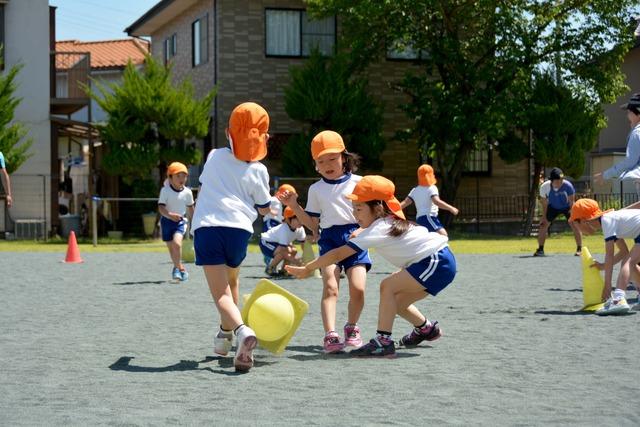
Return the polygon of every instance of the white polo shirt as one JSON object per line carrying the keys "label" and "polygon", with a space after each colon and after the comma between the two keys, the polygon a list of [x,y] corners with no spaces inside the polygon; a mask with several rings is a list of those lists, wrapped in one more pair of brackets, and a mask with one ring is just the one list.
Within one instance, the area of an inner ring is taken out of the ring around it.
{"label": "white polo shirt", "polygon": [[390,263],[399,268],[405,268],[439,251],[448,245],[448,237],[434,232],[429,232],[427,228],[412,224],[408,231],[400,236],[394,237],[387,235],[394,220],[393,217],[384,217],[376,220],[356,237],[350,239],[347,244],[354,249],[360,251],[372,248]]}
{"label": "white polo shirt", "polygon": [[283,223],[272,228],[265,232],[261,233],[261,239],[267,242],[270,242],[285,246],[289,245],[295,241],[303,242],[306,238],[306,234],[303,227],[301,226],[292,231],[288,224]]}
{"label": "white polo shirt", "polygon": [[236,159],[229,148],[214,149],[209,155],[199,179],[201,186],[192,223],[192,232],[201,227],[219,226],[242,229],[253,233],[252,225],[258,215],[255,207],[269,207],[271,196],[269,192],[269,176],[266,168],[261,162],[246,162]]}
{"label": "white polo shirt", "polygon": [[271,219],[273,219],[279,222],[283,222],[283,206],[281,202],[275,197],[271,197],[270,206],[270,210],[275,210],[279,213],[275,216],[270,213],[266,215],[263,217],[263,221],[266,222]]}
{"label": "white polo shirt", "polygon": [[621,210],[605,213],[601,218],[601,223],[603,234],[605,241],[629,238],[635,239],[636,237],[640,236],[640,209],[621,209]]}
{"label": "white polo shirt", "polygon": [[439,207],[432,201],[432,197],[439,196],[438,188],[434,185],[430,186],[417,186],[412,189],[408,195],[408,197],[412,199],[415,205],[416,211],[416,217],[428,215],[429,216],[438,216]]}
{"label": "white polo shirt", "polygon": [[158,205],[164,205],[169,212],[176,213],[184,217],[186,213],[186,208],[194,205],[194,201],[192,191],[187,187],[185,187],[181,190],[177,190],[169,184],[162,187],[158,201]]}
{"label": "white polo shirt", "polygon": [[336,180],[327,180],[323,178],[310,186],[308,193],[308,198],[305,211],[311,216],[320,218],[320,228],[325,229],[337,225],[356,224],[357,222],[353,214],[353,206],[350,200],[345,197],[353,192],[354,187],[363,177],[353,174],[347,174]]}

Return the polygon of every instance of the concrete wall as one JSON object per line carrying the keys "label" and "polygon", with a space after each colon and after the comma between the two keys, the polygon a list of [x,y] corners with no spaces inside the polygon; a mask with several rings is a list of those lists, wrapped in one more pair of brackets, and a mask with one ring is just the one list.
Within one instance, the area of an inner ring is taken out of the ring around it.
{"label": "concrete wall", "polygon": [[[32,157],[17,171],[12,176],[12,185],[14,205],[10,212],[13,219],[41,219],[46,217],[47,224],[50,224],[49,211],[50,173],[50,138],[49,103],[49,9],[47,0],[21,0],[8,2],[5,6],[5,70],[16,64],[22,64],[23,68],[17,76],[18,89],[14,95],[22,100],[16,111],[14,119],[22,123],[29,131],[28,136],[34,140],[31,150]],[[47,175],[46,179],[38,175]]]}

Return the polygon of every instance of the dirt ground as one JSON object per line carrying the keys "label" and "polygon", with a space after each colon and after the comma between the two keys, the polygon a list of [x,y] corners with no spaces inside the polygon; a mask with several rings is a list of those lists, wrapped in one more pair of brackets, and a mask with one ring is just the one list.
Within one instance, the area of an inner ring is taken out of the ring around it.
{"label": "dirt ground", "polygon": [[[582,304],[580,259],[566,254],[536,258],[517,255],[459,255],[456,281],[438,296],[418,303],[430,319],[440,320],[445,337],[413,350],[400,349],[395,360],[354,359],[346,355],[324,355],[321,351],[322,327],[320,312],[321,281],[317,279],[276,281],[311,305],[309,311],[285,352],[279,357],[258,349],[255,368],[247,374],[235,374],[230,357],[221,358],[213,354],[213,336],[219,319],[200,268],[190,264],[191,280],[182,284],[168,283],[171,268],[167,254],[82,254],[86,263],[71,265],[60,263],[64,253],[2,253],[0,265],[0,425],[29,425],[444,425],[448,424],[505,425],[639,425],[638,386],[640,380],[638,326],[640,315],[601,318],[576,312]],[[368,277],[366,306],[360,322],[366,340],[375,334],[379,283],[393,268],[373,253],[374,266]],[[242,268],[241,293],[250,293],[264,271],[260,254],[249,254]],[[337,325],[344,324],[348,296],[345,283],[339,301]],[[411,328],[399,318],[393,331],[396,340]],[[636,301],[635,290],[628,293],[630,304]]]}

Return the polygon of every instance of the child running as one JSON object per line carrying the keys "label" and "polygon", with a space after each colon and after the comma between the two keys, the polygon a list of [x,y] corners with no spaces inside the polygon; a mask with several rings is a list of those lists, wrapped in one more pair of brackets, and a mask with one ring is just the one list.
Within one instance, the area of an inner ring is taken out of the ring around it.
{"label": "child running", "polygon": [[[359,156],[346,150],[342,137],[336,132],[327,130],[316,134],[311,143],[311,151],[316,169],[323,178],[309,187],[306,211],[297,202],[297,194],[286,192],[280,196],[281,200],[292,209],[303,225],[310,229],[315,237],[318,233],[318,225],[321,229],[318,244],[321,255],[347,243],[350,236],[358,227],[351,202],[344,197],[352,191],[361,176],[353,174],[357,169]],[[366,250],[334,263],[326,264],[322,270],[323,288],[321,311],[325,333],[323,345],[325,353],[334,353],[342,351],[345,347],[356,348],[361,346],[360,328],[357,324],[364,305],[364,295],[366,279],[366,273],[372,265]],[[344,342],[335,329],[335,319],[341,269],[345,270],[349,285],[348,319],[344,327]]]}
{"label": "child running", "polygon": [[301,267],[289,266],[284,267],[291,274],[299,278],[315,269],[327,266],[375,247],[378,254],[400,269],[383,279],[380,286],[380,299],[377,335],[368,343],[350,353],[356,356],[395,357],[395,345],[391,335],[395,316],[399,315],[414,325],[413,331],[401,338],[399,345],[407,347],[416,346],[424,340],[432,341],[443,335],[437,321],[430,322],[413,304],[429,295],[435,296],[452,282],[456,273],[456,261],[448,246],[448,237],[440,234],[431,232],[406,220],[399,203],[394,195],[395,187],[392,182],[381,176],[370,175],[364,177],[355,187],[352,194],[345,196],[353,201],[354,213],[361,228],[356,235],[344,245],[327,252],[318,258]]}
{"label": "child running", "polygon": [[297,252],[292,242],[304,242],[306,238],[306,234],[300,222],[291,208],[286,207],[284,211],[284,223],[280,224],[261,234],[261,239],[259,245],[262,253],[264,257],[271,260],[264,272],[271,277],[282,277],[285,275],[284,270],[279,270],[278,267],[281,262],[285,264],[301,265],[301,261],[296,256]]}
{"label": "child running", "polygon": [[437,181],[432,166],[425,164],[419,167],[417,173],[419,185],[413,188],[405,199],[401,202],[401,208],[405,208],[413,203],[416,205],[416,222],[431,231],[447,236],[447,233],[438,218],[439,207],[448,211],[457,217],[459,210],[440,199],[438,189],[435,185]]}
{"label": "child running", "polygon": [[[605,303],[603,307],[595,312],[599,315],[622,314],[628,312],[630,308],[626,300],[626,290],[630,279],[636,286],[640,285],[640,271],[638,265],[640,261],[640,210],[627,208],[616,211],[610,210],[602,212],[596,200],[584,198],[577,201],[573,204],[569,221],[577,225],[582,233],[589,235],[601,229],[605,240],[605,263],[594,262],[594,267],[604,271],[604,288],[602,298]],[[612,285],[613,267],[620,262],[620,270],[617,277],[616,288],[612,293]],[[625,242],[625,238],[634,238],[634,244],[630,253]],[[619,251],[614,255],[616,245]],[[637,207],[633,205],[629,207]]]}
{"label": "child running", "polygon": [[266,215],[269,211],[270,198],[268,169],[259,161],[267,155],[269,117],[266,111],[257,104],[249,102],[238,105],[231,114],[226,132],[231,147],[213,150],[209,155],[200,178],[201,188],[193,220],[194,246],[197,265],[202,265],[212,296],[220,315],[220,328],[214,339],[214,352],[221,355],[227,355],[232,345],[232,332],[237,336],[237,346],[234,361],[235,371],[248,371],[253,365],[253,351],[257,343],[254,331],[244,324],[238,307],[239,287],[239,267],[246,256],[249,239],[253,231],[253,223],[257,218],[256,208],[261,215]]}
{"label": "child running", "polygon": [[182,255],[182,242],[187,226],[188,218],[192,218],[194,211],[194,201],[191,189],[185,186],[188,175],[187,167],[183,164],[179,162],[173,162],[168,166],[167,173],[167,184],[162,187],[158,201],[158,209],[161,216],[161,221],[162,240],[166,242],[173,265],[172,278],[173,282],[186,281],[188,278],[188,273],[181,261]]}

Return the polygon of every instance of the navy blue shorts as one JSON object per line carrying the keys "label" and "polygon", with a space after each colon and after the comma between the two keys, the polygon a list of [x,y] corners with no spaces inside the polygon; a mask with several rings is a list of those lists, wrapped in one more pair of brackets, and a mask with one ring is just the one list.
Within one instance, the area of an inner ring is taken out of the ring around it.
{"label": "navy blue shorts", "polygon": [[274,253],[276,249],[279,245],[278,243],[270,242],[268,242],[263,239],[261,239],[259,243],[259,247],[260,247],[262,253],[265,257],[274,258]]}
{"label": "navy blue shorts", "polygon": [[448,246],[422,260],[410,265],[406,269],[412,277],[418,281],[425,289],[426,292],[434,296],[448,286],[453,280],[456,274],[456,261]]}
{"label": "navy blue shorts", "polygon": [[[321,230],[320,237],[318,243],[320,256],[331,250],[342,246],[348,243],[350,235],[354,231],[359,228],[359,224],[347,224],[334,226]],[[372,263],[369,257],[368,251],[364,250],[349,257],[337,263],[338,266],[345,271],[354,266],[363,264],[368,272],[370,270]]]}
{"label": "navy blue shorts", "polygon": [[265,221],[263,221],[263,225],[262,230],[264,232],[281,224],[282,223],[274,219],[269,219]]}
{"label": "navy blue shorts", "polygon": [[434,232],[440,229],[444,228],[440,222],[437,216],[424,215],[416,218],[416,222],[420,225],[426,227],[429,231]]}
{"label": "navy blue shorts", "polygon": [[246,257],[248,244],[251,235],[248,231],[236,228],[224,227],[203,227],[195,230],[194,237],[195,261],[196,265],[226,265],[232,268],[238,267]]}
{"label": "navy blue shorts", "polygon": [[161,221],[162,240],[166,242],[168,241],[172,241],[175,233],[185,234],[185,228],[186,222],[183,218],[181,221],[177,222],[174,221],[162,216]]}

